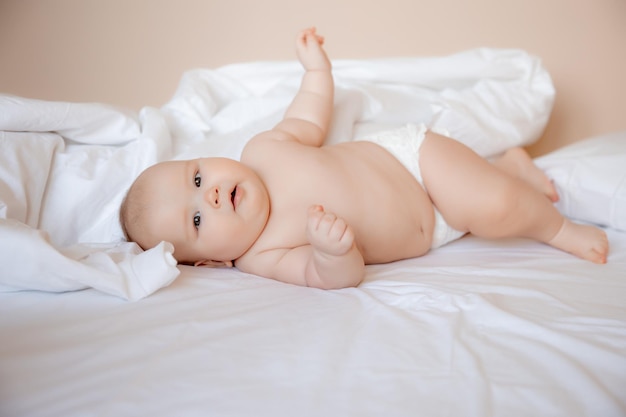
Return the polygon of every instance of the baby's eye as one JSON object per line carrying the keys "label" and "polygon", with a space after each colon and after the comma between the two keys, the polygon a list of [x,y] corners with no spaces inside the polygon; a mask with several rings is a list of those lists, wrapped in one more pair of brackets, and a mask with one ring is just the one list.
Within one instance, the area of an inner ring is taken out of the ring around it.
{"label": "baby's eye", "polygon": [[199,212],[198,212],[194,215],[193,220],[193,222],[196,229],[198,229],[200,225],[201,221],[201,217]]}
{"label": "baby's eye", "polygon": [[199,188],[201,185],[201,176],[199,172],[197,172],[194,177],[194,180],[195,186]]}

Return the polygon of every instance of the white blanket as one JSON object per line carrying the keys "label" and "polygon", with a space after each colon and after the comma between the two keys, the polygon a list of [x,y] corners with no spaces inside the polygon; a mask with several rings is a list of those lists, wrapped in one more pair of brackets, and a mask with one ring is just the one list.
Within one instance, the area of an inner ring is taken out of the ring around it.
{"label": "white blanket", "polygon": [[[0,288],[5,291],[28,289],[51,291],[71,291],[90,287],[131,300],[138,300],[171,283],[179,273],[169,242],[144,252],[134,244],[124,242],[118,222],[118,208],[130,184],[143,169],[162,160],[214,155],[237,158],[248,138],[275,125],[298,88],[303,70],[296,61],[236,64],[212,70],[196,70],[185,74],[174,97],[160,109],[145,107],[136,115],[100,104],[50,102],[3,95],[0,99],[0,246]],[[350,140],[376,130],[399,126],[408,122],[423,122],[434,128],[442,128],[484,156],[492,156],[512,146],[529,144],[538,139],[547,123],[554,99],[554,87],[540,60],[521,51],[482,48],[444,57],[412,58],[333,62],[336,85],[335,117],[327,143]]]}

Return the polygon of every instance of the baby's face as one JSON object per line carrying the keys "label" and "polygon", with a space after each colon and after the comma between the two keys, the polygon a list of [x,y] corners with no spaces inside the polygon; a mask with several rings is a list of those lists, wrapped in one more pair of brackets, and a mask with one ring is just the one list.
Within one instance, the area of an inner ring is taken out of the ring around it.
{"label": "baby's face", "polygon": [[269,197],[264,185],[254,171],[237,161],[224,158],[204,158],[195,160],[166,162],[151,167],[142,174],[147,185],[148,200],[146,236],[136,240],[145,247],[151,247],[163,240],[171,242],[175,248],[174,255],[179,262],[218,261],[230,261],[236,259],[246,252],[262,232],[268,219],[270,206]]}

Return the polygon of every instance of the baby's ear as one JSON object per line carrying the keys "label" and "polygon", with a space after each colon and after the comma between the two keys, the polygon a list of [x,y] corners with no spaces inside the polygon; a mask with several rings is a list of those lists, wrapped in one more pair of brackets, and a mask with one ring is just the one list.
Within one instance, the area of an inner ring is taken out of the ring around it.
{"label": "baby's ear", "polygon": [[222,261],[206,260],[202,260],[200,261],[196,261],[193,266],[206,267],[233,267],[233,265],[232,261]]}

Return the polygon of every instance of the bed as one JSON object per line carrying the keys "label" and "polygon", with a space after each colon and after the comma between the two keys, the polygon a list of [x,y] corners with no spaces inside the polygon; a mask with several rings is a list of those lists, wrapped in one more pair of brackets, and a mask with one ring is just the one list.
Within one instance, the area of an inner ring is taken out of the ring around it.
{"label": "bed", "polygon": [[[212,269],[175,265],[168,242],[146,252],[123,240],[117,221],[117,208],[132,180],[146,167],[161,160],[212,154],[237,158],[248,137],[275,124],[297,88],[302,71],[296,62],[253,62],[185,73],[172,99],[160,108],[145,107],[137,114],[98,103],[54,102],[0,95],[0,276],[0,416],[173,416],[369,416],[626,416],[626,132],[616,132],[573,144],[535,160],[555,182],[561,196],[559,210],[576,221],[593,223],[605,228],[612,246],[607,265],[596,265],[524,238],[488,241],[470,235],[419,258],[368,267],[365,281],[357,288],[328,291],[292,286],[225,268]],[[336,85],[336,113],[328,142],[333,143],[412,121],[425,121],[429,126],[443,128],[488,159],[511,146],[531,144],[539,138],[550,116],[555,90],[540,60],[520,50],[482,48],[448,56],[334,62]]]}

